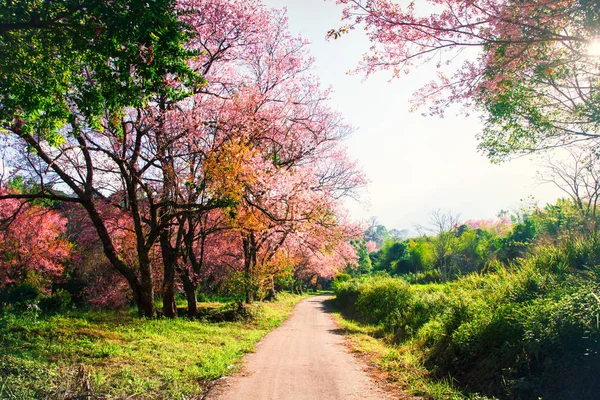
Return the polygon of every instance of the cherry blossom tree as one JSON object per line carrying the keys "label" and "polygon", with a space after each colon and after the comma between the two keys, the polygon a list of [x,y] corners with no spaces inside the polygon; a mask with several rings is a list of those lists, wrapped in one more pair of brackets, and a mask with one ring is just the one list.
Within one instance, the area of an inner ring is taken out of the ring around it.
{"label": "cherry blossom tree", "polygon": [[[470,110],[484,110],[485,129],[480,136],[480,147],[492,160],[501,160],[512,154],[527,153],[583,141],[595,146],[598,135],[598,97],[600,59],[591,50],[600,43],[600,9],[597,2],[584,0],[509,0],[477,0],[473,1],[435,0],[398,2],[390,0],[337,0],[345,6],[343,16],[350,23],[346,30],[363,25],[373,45],[357,69],[367,74],[389,69],[396,78],[408,73],[421,63],[433,62],[439,67],[438,77],[415,94],[415,106],[429,105],[430,114],[441,115],[451,104],[460,103]],[[329,36],[339,37],[340,31],[331,30]],[[460,64],[453,69],[451,65]]]}
{"label": "cherry blossom tree", "polygon": [[70,260],[72,245],[65,237],[66,221],[57,211],[51,208],[22,202],[15,199],[3,202],[0,208],[0,260],[0,288],[22,283],[28,280],[42,280],[39,282],[41,290],[46,290],[50,281],[61,276],[66,263]]}
{"label": "cherry blossom tree", "polygon": [[[234,232],[245,260],[263,268],[273,268],[272,259],[284,257],[279,250],[294,233],[302,231],[301,224],[334,217],[335,203],[343,196],[354,195],[364,180],[341,146],[341,141],[350,131],[339,115],[327,107],[328,91],[320,89],[316,79],[308,73],[312,62],[306,51],[305,40],[289,35],[284,13],[266,10],[259,1],[213,0],[181,0],[177,5],[177,12],[190,35],[186,47],[194,56],[187,59],[187,71],[206,78],[206,85],[193,85],[172,71],[157,78],[166,88],[145,93],[143,102],[116,109],[107,107],[98,121],[93,121],[74,105],[68,122],[50,138],[42,132],[31,131],[18,121],[7,128],[4,162],[11,170],[36,183],[36,192],[0,195],[0,200],[41,198],[70,203],[84,210],[110,264],[128,283],[140,314],[150,318],[155,315],[154,298],[158,290],[162,295],[164,315],[172,317],[176,312],[177,277],[181,278],[193,314],[195,307],[195,292],[209,265],[227,266],[229,254],[217,251],[219,240],[228,240]],[[249,236],[259,237],[263,247],[254,246],[250,253],[242,252]],[[161,258],[160,270],[156,268],[156,254]],[[160,277],[163,285],[157,290],[156,282]]]}
{"label": "cherry blossom tree", "polygon": [[[178,134],[177,146],[169,145],[169,165],[162,168],[163,194],[168,194],[175,204],[214,204],[223,211],[213,213],[211,207],[195,207],[187,213],[179,213],[169,229],[162,230],[160,239],[165,271],[165,284],[163,290],[163,305],[167,305],[165,293],[170,290],[170,304],[174,304],[174,271],[179,271],[188,300],[188,313],[195,314],[195,291],[212,260],[206,254],[212,242],[228,235],[227,229],[240,233],[246,271],[274,268],[273,259],[281,259],[280,247],[284,245],[288,235],[297,229],[297,221],[309,218],[300,214],[302,202],[318,191],[334,199],[356,194],[356,190],[364,181],[353,162],[349,162],[339,142],[350,132],[339,116],[327,107],[328,91],[322,91],[308,72],[312,63],[303,40],[289,35],[284,13],[264,9],[259,2],[211,1],[183,1],[185,22],[194,30],[194,39],[189,45],[202,54],[190,63],[209,82],[199,92],[180,103],[155,111],[165,123],[166,131]],[[230,220],[220,220],[224,214]]]}
{"label": "cherry blossom tree", "polygon": [[373,241],[367,241],[366,244],[366,249],[368,253],[371,253],[376,251],[377,249],[377,244]]}
{"label": "cherry blossom tree", "polygon": [[[123,308],[129,305],[133,299],[133,294],[127,280],[111,263],[104,254],[102,242],[98,242],[98,236],[93,224],[85,209],[77,204],[64,204],[60,213],[67,219],[67,235],[70,241],[74,244],[72,260],[72,277],[84,285],[82,297],[86,298],[94,308],[108,307],[115,309]],[[100,203],[99,211],[120,259],[133,270],[137,268],[138,259],[135,230],[131,217],[126,210],[115,207],[113,202]],[[160,249],[156,244],[149,253],[149,259],[153,277],[153,288],[155,292],[160,291],[163,273],[160,261]]]}
{"label": "cherry blossom tree", "polygon": [[504,216],[497,219],[481,219],[477,220],[471,219],[464,221],[463,225],[466,225],[468,228],[478,230],[485,230],[500,236],[506,235],[510,230],[512,226],[511,220],[508,216]]}
{"label": "cherry blossom tree", "polygon": [[[186,162],[180,161],[182,154],[189,155],[189,144],[204,140],[189,129],[182,129],[177,117],[168,119],[169,112],[178,109],[180,116],[191,107],[179,98],[181,93],[189,93],[191,89],[197,90],[199,86],[189,86],[189,80],[180,78],[192,70],[171,71],[164,68],[164,76],[157,76],[153,85],[161,82],[167,86],[155,91],[144,91],[143,100],[130,105],[143,105],[136,108],[106,108],[100,121],[91,121],[87,114],[74,105],[68,123],[50,137],[46,132],[32,132],[19,120],[6,128],[10,138],[5,144],[9,151],[7,165],[37,183],[38,192],[18,195],[6,194],[3,198],[48,198],[58,201],[78,203],[86,210],[110,263],[125,277],[131,288],[140,313],[148,317],[154,316],[154,276],[151,264],[151,254],[158,240],[165,244],[164,236],[172,227],[174,218],[182,214],[221,206],[212,198],[190,198],[192,202],[184,203],[177,193],[186,184],[177,178],[178,172]],[[136,263],[132,265],[123,259],[110,232],[110,223],[103,212],[104,208],[113,208],[126,214],[131,221],[135,242]],[[167,246],[163,246],[163,258],[165,262],[165,298],[172,301],[167,306],[172,310],[174,294],[172,257]],[[198,188],[205,176],[201,175],[194,182]],[[191,151],[200,152],[203,148],[193,147]],[[207,122],[198,119],[199,124]]]}
{"label": "cherry blossom tree", "polygon": [[[212,241],[236,231],[243,248],[244,269],[249,280],[259,275],[256,271],[267,271],[262,277],[272,278],[285,256],[285,245],[318,205],[313,193],[329,196],[329,201],[356,194],[357,187],[364,183],[354,163],[349,161],[339,142],[350,132],[339,116],[326,106],[328,92],[320,89],[315,79],[308,72],[312,62],[306,51],[305,41],[289,34],[284,13],[263,9],[259,2],[192,1],[185,3],[187,7],[197,7],[200,18],[189,12],[187,23],[196,30],[194,46],[204,54],[195,61],[208,82],[201,92],[191,98],[188,105],[193,112],[177,118],[194,127],[197,136],[211,147],[201,152],[203,156],[185,163],[195,165],[194,174],[202,173],[210,183],[200,186],[185,180],[190,193],[205,196],[219,194],[228,198],[228,203],[217,216],[226,218],[218,222],[206,213],[190,214],[171,236],[170,245],[173,249],[184,244],[182,277],[188,296],[188,312],[194,313],[195,290],[204,265],[210,262],[205,251]],[[329,208],[320,199],[321,211]]]}
{"label": "cherry blossom tree", "polygon": [[331,279],[346,268],[358,268],[358,256],[355,248],[351,245],[352,240],[360,237],[361,231],[360,227],[340,219],[336,224],[335,228],[325,225],[318,225],[300,241],[296,242],[292,250],[297,260],[295,265],[294,274],[297,280],[308,282],[316,281],[320,278],[325,279]]}
{"label": "cherry blossom tree", "polygon": [[[37,193],[3,194],[2,198],[36,199],[41,198],[80,204],[87,211],[110,262],[128,281],[141,314],[151,317],[154,313],[153,279],[148,255],[161,229],[169,218],[162,217],[165,206],[149,203],[152,181],[149,177],[158,159],[142,154],[143,150],[152,148],[146,130],[148,113],[134,112],[127,107],[142,107],[158,100],[176,100],[203,85],[203,78],[188,67],[187,60],[194,55],[182,46],[189,37],[172,0],[158,1],[121,1],[105,2],[64,0],[53,2],[9,2],[1,7],[0,42],[6,54],[0,66],[6,83],[0,91],[0,121],[3,130],[11,139],[6,143],[12,151],[8,164],[36,183]],[[100,210],[105,204],[130,211],[136,234],[138,264],[133,268],[120,258]],[[127,195],[118,200],[110,195],[120,190]],[[177,81],[179,85],[171,85],[169,81]]]}

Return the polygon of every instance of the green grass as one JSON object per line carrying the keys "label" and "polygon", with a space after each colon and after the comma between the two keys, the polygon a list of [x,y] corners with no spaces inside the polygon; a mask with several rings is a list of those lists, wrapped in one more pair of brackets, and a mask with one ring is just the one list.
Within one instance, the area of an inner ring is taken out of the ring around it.
{"label": "green grass", "polygon": [[406,345],[394,345],[389,342],[380,328],[372,325],[363,324],[348,318],[338,312],[334,312],[334,318],[351,342],[353,351],[365,355],[383,371],[387,373],[389,380],[396,384],[405,392],[411,395],[433,400],[486,399],[475,394],[466,394],[462,392],[453,385],[450,379],[435,379],[423,364],[422,357],[414,346]]}
{"label": "green grass", "polygon": [[253,351],[255,343],[284,320],[301,296],[280,293],[277,302],[251,305],[255,319],[248,322],[231,322],[213,323],[183,319],[170,320],[166,319],[148,320],[137,318],[128,313],[102,312],[81,312],[45,317],[4,315],[0,317],[0,399],[59,399],[72,398],[91,392],[91,398],[166,399],[186,399],[199,398],[210,381],[231,373],[239,368],[241,359],[245,353]]}

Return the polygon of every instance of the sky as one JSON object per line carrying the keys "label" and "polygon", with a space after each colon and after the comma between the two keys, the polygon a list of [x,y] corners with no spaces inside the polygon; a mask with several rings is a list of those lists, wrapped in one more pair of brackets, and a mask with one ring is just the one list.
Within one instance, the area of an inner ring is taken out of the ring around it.
{"label": "sky", "polygon": [[435,65],[424,66],[399,79],[390,80],[391,74],[380,72],[366,79],[361,75],[349,74],[371,45],[363,32],[355,30],[337,40],[326,41],[325,37],[328,30],[341,27],[341,8],[332,0],[262,0],[267,7],[286,8],[291,32],[311,41],[310,51],[315,59],[314,73],[325,87],[333,87],[330,105],[341,113],[356,130],[347,141],[348,153],[357,160],[370,181],[361,204],[354,202],[347,203],[354,219],[365,220],[373,216],[390,229],[413,229],[415,225],[426,225],[431,212],[438,210],[459,214],[462,220],[494,218],[501,210],[516,210],[522,205],[521,200],[533,196],[541,206],[562,196],[560,190],[549,184],[540,184],[536,176],[540,166],[540,159],[520,158],[496,166],[477,150],[476,136],[483,128],[477,116],[466,117],[458,114],[459,107],[450,109],[443,118],[420,115],[424,110],[411,113],[409,100],[414,91],[435,78]]}

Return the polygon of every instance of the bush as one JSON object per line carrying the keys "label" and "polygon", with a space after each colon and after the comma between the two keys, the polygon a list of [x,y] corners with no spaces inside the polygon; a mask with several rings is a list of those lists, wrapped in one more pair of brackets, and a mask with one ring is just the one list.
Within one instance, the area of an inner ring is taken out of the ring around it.
{"label": "bush", "polygon": [[349,281],[337,282],[334,286],[334,290],[336,294],[336,300],[339,307],[349,312],[355,312],[355,305],[361,290],[361,280],[358,278]]}
{"label": "bush", "polygon": [[51,296],[42,298],[40,301],[40,307],[44,312],[49,313],[65,312],[71,307],[72,303],[72,299],[71,294],[67,291],[63,289],[58,289]]}
{"label": "bush", "polygon": [[335,287],[343,282],[346,282],[353,278],[350,275],[346,273],[341,273],[337,275],[336,275],[334,279],[333,278],[332,286],[334,289],[335,291]]}
{"label": "bush", "polygon": [[584,270],[589,267],[593,266],[600,265],[600,239],[595,235],[588,238],[582,237],[577,237],[567,238],[557,245],[546,245],[537,247],[532,256],[524,261],[528,264],[534,265],[538,270],[548,272],[559,274],[571,273],[580,270]]}
{"label": "bush", "polygon": [[6,289],[0,292],[0,309],[9,310],[17,314],[25,312],[29,312],[33,310],[42,311],[49,314],[67,311],[70,307],[72,303],[70,293],[63,289],[58,289],[51,295],[44,295],[37,286],[32,284],[24,283]]}
{"label": "bush", "polygon": [[399,276],[403,279],[410,283],[418,284],[437,283],[442,282],[442,275],[440,269],[432,269],[434,270],[421,271],[417,273],[407,273]]}
{"label": "bush", "polygon": [[410,285],[402,280],[390,278],[386,278],[364,286],[360,293],[356,303],[356,309],[364,321],[378,324],[382,324],[388,329],[394,329],[400,323],[402,323],[402,314],[406,309],[411,299]]}
{"label": "bush", "polygon": [[0,293],[0,303],[4,303],[10,305],[24,304],[33,302],[38,300],[42,297],[42,293],[38,286],[31,284],[27,283],[23,283],[15,286],[4,288]]}
{"label": "bush", "polygon": [[36,315],[40,312],[39,305],[40,299],[44,297],[38,286],[27,283],[23,283],[15,286],[4,288],[0,293],[0,310],[4,311],[8,311],[19,314],[26,313],[32,313]]}
{"label": "bush", "polygon": [[580,240],[558,246],[547,246],[538,249],[530,256],[508,270],[498,268],[488,274],[472,274],[445,284],[408,284],[404,279],[377,277],[355,279],[336,284],[336,295],[340,305],[353,312],[357,319],[379,326],[383,332],[394,333],[385,339],[412,349],[435,376],[445,379],[449,376],[466,391],[482,393],[495,398],[528,399],[560,399],[564,398],[593,399],[600,390],[600,289],[598,267],[594,267],[597,245]]}

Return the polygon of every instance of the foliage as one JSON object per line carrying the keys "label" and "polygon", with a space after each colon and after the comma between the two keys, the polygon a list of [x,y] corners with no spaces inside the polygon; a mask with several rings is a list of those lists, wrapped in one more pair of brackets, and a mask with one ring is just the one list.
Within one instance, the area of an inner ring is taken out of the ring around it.
{"label": "foliage", "polygon": [[364,238],[366,242],[374,242],[376,249],[380,249],[388,239],[390,239],[390,234],[387,229],[384,225],[378,223],[377,219],[374,217],[370,219],[370,224],[364,234]]}
{"label": "foliage", "polygon": [[19,315],[32,315],[36,316],[42,312],[49,314],[64,312],[68,311],[72,304],[72,299],[70,293],[63,289],[58,289],[51,294],[43,293],[38,286],[28,283],[23,283],[18,285],[7,287],[0,289],[0,313],[13,313]]}
{"label": "foliage", "polygon": [[548,156],[544,164],[544,170],[539,175],[542,182],[551,183],[565,193],[571,201],[571,213],[577,215],[571,215],[570,218],[578,218],[577,225],[577,230],[587,233],[597,232],[597,209],[600,196],[600,160],[595,149],[590,146],[574,146],[566,150],[567,157],[564,159]]}
{"label": "foliage", "polygon": [[409,272],[410,265],[408,262],[409,257],[408,244],[405,242],[395,242],[391,240],[387,240],[379,252],[378,259],[374,269],[377,271],[387,271],[397,273],[402,273]]}
{"label": "foliage", "polygon": [[425,237],[420,237],[416,238],[412,238],[408,240],[408,244],[409,260],[411,264],[411,271],[413,270],[417,272],[427,271],[434,268],[434,256],[430,245]]}
{"label": "foliage", "polygon": [[367,245],[364,239],[356,239],[350,242],[355,250],[357,259],[356,261],[357,267],[351,266],[345,270],[352,275],[357,275],[368,274],[372,272],[373,268],[372,262],[368,252]]}
{"label": "foliage", "polygon": [[[399,241],[388,240],[380,250],[375,253],[371,253],[371,257],[375,271],[384,271],[394,275],[417,274],[429,274],[429,280],[437,273],[430,273],[435,269],[440,270],[442,279],[452,279],[463,274],[486,269],[490,263],[494,262],[502,251],[506,251],[515,239],[511,237],[512,229],[519,230],[520,226],[511,227],[507,220],[470,220],[462,224],[456,223],[441,230],[432,230],[431,234]],[[508,260],[508,254],[504,254],[503,262]]]}
{"label": "foliage", "polygon": [[353,351],[360,353],[372,363],[379,366],[386,373],[388,381],[394,382],[406,393],[426,399],[437,400],[462,400],[466,399],[483,400],[488,399],[478,394],[464,394],[450,378],[444,379],[435,379],[423,364],[414,348],[407,345],[391,346],[384,338],[380,338],[376,328],[370,325],[347,319],[344,314],[337,313],[333,315],[341,328],[348,337]]}
{"label": "foliage", "polygon": [[[508,267],[520,258],[536,252],[541,247],[556,244],[573,247],[575,243],[594,244],[597,236],[590,227],[595,226],[596,213],[583,214],[577,202],[572,199],[559,199],[553,204],[547,204],[544,208],[528,207],[521,210],[510,219],[506,216],[498,219],[486,220],[468,220],[440,231],[431,230],[430,234],[401,241],[388,240],[381,249],[370,255],[375,271],[383,271],[393,275],[405,276],[407,280],[416,283],[434,282],[439,274],[442,280],[455,279],[467,274]],[[570,265],[581,268],[582,261],[569,260]],[[590,265],[594,264],[592,260],[586,262]]]}
{"label": "foliage", "polygon": [[[358,313],[369,322],[377,324],[381,323],[385,326],[394,326],[397,319],[400,318],[400,314],[410,295],[409,286],[406,282],[400,280],[382,279],[380,282],[360,288],[355,306]],[[343,290],[340,286],[339,290]]]}
{"label": "foliage", "polygon": [[17,200],[10,200],[3,203],[0,209],[0,289],[11,286],[26,283],[35,284],[40,290],[48,291],[52,280],[60,277],[71,256],[71,245],[64,236],[66,229],[66,221],[57,210],[47,207],[22,203]]}
{"label": "foliage", "polygon": [[[401,3],[390,0],[338,0],[345,5],[343,16],[349,24],[344,31],[359,26],[364,27],[373,45],[357,69],[368,74],[381,70],[389,70],[398,78],[423,63],[437,63],[437,78],[416,94],[416,105],[430,104],[430,114],[442,114],[447,107],[460,102],[469,109],[484,110],[485,129],[480,138],[480,147],[494,160],[501,160],[513,154],[527,153],[587,140],[593,147],[598,134],[598,74],[600,62],[589,46],[598,46],[600,9],[597,2],[585,0],[521,0],[429,1]],[[459,66],[451,67],[457,61]]]}
{"label": "foliage", "polygon": [[341,274],[336,275],[332,282],[332,287],[334,291],[335,291],[337,287],[344,282],[346,282],[353,278],[350,274],[343,273],[339,273]]}
{"label": "foliage", "polygon": [[[380,324],[380,330],[387,333],[388,340],[418,355],[421,363],[435,376],[440,378],[449,375],[467,392],[476,392],[495,397],[525,399],[542,398],[594,398],[600,384],[596,378],[600,367],[600,328],[597,322],[600,315],[600,285],[593,271],[584,266],[596,265],[600,252],[597,239],[579,239],[540,247],[511,270],[500,269],[496,272],[469,275],[450,283],[440,284],[409,285],[394,278],[365,278],[343,282],[335,287],[339,305],[363,322]],[[384,301],[388,308],[383,315],[379,312]]]}
{"label": "foliage", "polygon": [[30,133],[36,131],[56,145],[61,139],[58,131],[78,114],[95,127],[102,116],[120,112],[123,106],[142,106],[153,93],[176,94],[165,83],[169,74],[183,81],[190,89],[202,83],[202,79],[188,68],[186,61],[192,54],[182,46],[190,38],[178,18],[174,0],[122,1],[101,2],[90,0],[30,1],[18,0],[1,3],[0,9],[0,44],[4,56],[0,64],[1,83],[0,88],[0,125],[6,130],[16,123],[23,132]]}
{"label": "foliage", "polygon": [[[8,85],[0,103],[6,105],[2,146],[5,166],[34,183],[34,192],[0,195],[0,200],[43,199],[74,204],[88,221],[81,237],[72,238],[83,252],[101,249],[109,263],[94,263],[99,284],[115,282],[129,285],[129,297],[107,293],[106,305],[132,297],[142,315],[155,317],[155,293],[162,294],[164,315],[176,316],[175,297],[180,286],[186,294],[189,314],[195,314],[196,292],[205,280],[217,281],[231,271],[245,270],[248,296],[274,289],[275,276],[293,264],[303,279],[313,279],[309,274],[330,278],[357,258],[347,242],[357,236],[353,225],[344,219],[340,199],[355,194],[366,181],[340,143],[351,131],[339,115],[327,105],[328,95],[310,73],[312,62],[303,39],[289,34],[285,13],[267,9],[258,0],[243,2],[232,0],[168,0],[100,3],[83,0],[66,0],[57,2],[12,2],[2,9],[10,19],[0,30],[3,39],[15,38],[14,51],[27,47],[27,39],[37,49],[48,35],[48,46],[40,50],[44,58],[54,58],[45,68],[58,68],[56,59],[64,63],[66,77],[40,68],[40,76],[32,72],[33,91],[18,86],[29,73],[11,65],[22,61],[35,70],[37,64],[24,51],[6,59],[6,74],[16,86]],[[24,105],[24,94],[46,89],[42,102],[54,103],[60,110],[40,112],[41,104]],[[42,76],[56,76],[56,80],[44,81]],[[59,29],[65,24],[74,26],[72,30]],[[116,272],[124,279],[113,279]]]}

